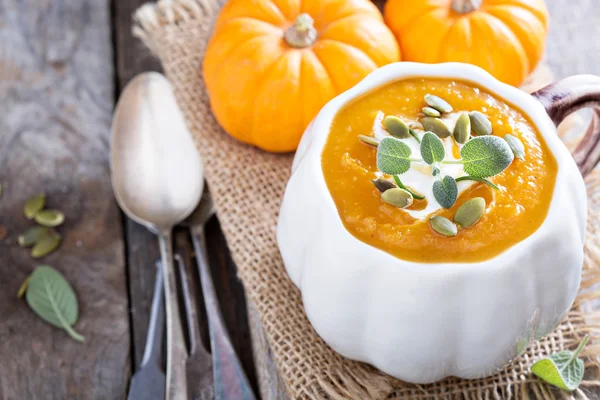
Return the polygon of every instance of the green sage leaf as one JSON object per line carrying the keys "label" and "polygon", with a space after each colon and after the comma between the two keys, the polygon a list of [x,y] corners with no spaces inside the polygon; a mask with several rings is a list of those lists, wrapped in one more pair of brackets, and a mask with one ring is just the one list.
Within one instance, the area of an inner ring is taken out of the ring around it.
{"label": "green sage leaf", "polygon": [[84,342],[84,337],[75,331],[71,326],[76,323],[78,316],[78,302],[75,294],[72,288],[63,275],[51,267],[47,266],[38,266],[29,279],[27,287],[26,298],[29,305],[34,312],[45,321],[55,326],[63,329],[74,339],[81,342]]}
{"label": "green sage leaf", "polygon": [[441,162],[445,157],[445,148],[443,143],[438,136],[431,132],[426,132],[423,137],[421,142],[420,149],[421,155],[423,159],[426,163],[431,165],[435,162]]}
{"label": "green sage leaf", "polygon": [[447,208],[451,208],[455,203],[457,199],[458,195],[458,188],[455,179],[450,176],[445,176],[440,180],[435,181],[432,188],[433,190],[434,197],[442,207]]}
{"label": "green sage leaf", "polygon": [[589,335],[586,335],[575,351],[563,351],[553,354],[548,357],[538,361],[532,365],[531,372],[543,380],[550,384],[566,391],[572,391],[576,389],[582,381],[584,373],[584,362],[578,356],[583,348],[589,340]]}
{"label": "green sage leaf", "polygon": [[506,141],[496,136],[480,136],[467,141],[461,150],[461,155],[465,172],[474,177],[485,178],[499,174],[507,168],[513,161],[514,155],[510,147]]}
{"label": "green sage leaf", "polygon": [[385,137],[380,142],[377,151],[377,166],[380,171],[386,174],[393,175],[403,174],[410,169],[411,161],[410,157],[412,153],[410,147],[398,139],[391,137]]}

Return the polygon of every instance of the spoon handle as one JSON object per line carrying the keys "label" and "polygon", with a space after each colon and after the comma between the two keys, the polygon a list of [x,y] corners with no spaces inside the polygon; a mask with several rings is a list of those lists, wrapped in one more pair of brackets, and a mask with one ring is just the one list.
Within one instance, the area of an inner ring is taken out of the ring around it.
{"label": "spoon handle", "polygon": [[185,367],[185,363],[187,356],[187,352],[184,340],[182,323],[178,304],[176,282],[173,268],[173,256],[171,234],[171,230],[159,233],[159,242],[161,254],[161,262],[164,281],[167,337],[167,356],[166,387],[165,400],[187,400],[187,387]]}

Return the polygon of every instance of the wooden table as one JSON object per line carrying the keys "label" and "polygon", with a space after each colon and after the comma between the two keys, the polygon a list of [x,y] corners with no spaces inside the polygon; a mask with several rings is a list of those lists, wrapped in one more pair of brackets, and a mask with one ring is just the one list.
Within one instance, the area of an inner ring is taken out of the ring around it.
{"label": "wooden table", "polygon": [[[0,0],[0,183],[4,188],[0,208],[0,399],[121,399],[125,397],[130,374],[139,364],[144,346],[158,250],[156,239],[143,228],[123,217],[112,196],[108,165],[111,115],[115,100],[125,84],[137,73],[161,68],[141,43],[131,36],[131,14],[144,0]],[[560,0],[547,0],[553,19],[546,58],[558,77],[581,72],[600,74],[600,14],[595,0],[574,0],[567,6]],[[87,337],[84,344],[75,343],[63,332],[39,320],[16,295],[19,285],[41,263],[54,266],[66,276],[79,295],[81,316],[76,328]],[[224,315],[235,347],[256,391],[258,387],[243,289],[238,279],[217,219],[207,224],[209,256]],[[48,193],[49,206],[63,209],[67,216],[66,224],[60,228],[64,241],[59,251],[39,262],[30,258],[28,251],[16,245],[16,236],[32,224],[22,216],[23,203],[28,196],[41,191]],[[285,398],[255,316],[251,314],[256,362],[264,398]],[[176,242],[188,259],[191,251],[185,232],[176,233]]]}

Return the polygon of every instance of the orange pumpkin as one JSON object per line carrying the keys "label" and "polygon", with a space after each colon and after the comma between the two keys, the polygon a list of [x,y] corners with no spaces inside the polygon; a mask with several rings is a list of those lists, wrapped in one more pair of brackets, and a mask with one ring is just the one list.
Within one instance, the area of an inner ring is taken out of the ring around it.
{"label": "orange pumpkin", "polygon": [[305,128],[326,102],[340,93],[350,88],[372,71],[381,66],[400,59],[398,45],[392,33],[386,26],[378,9],[369,0],[230,0],[222,9],[206,52],[203,67],[204,77],[213,112],[217,120],[228,133],[240,140],[274,152],[285,152],[295,150]]}
{"label": "orange pumpkin", "polygon": [[389,0],[385,7],[385,20],[398,39],[404,60],[431,63],[453,61],[470,63],[481,67],[503,82],[516,86],[521,84],[542,58],[548,26],[548,13],[544,0]]}

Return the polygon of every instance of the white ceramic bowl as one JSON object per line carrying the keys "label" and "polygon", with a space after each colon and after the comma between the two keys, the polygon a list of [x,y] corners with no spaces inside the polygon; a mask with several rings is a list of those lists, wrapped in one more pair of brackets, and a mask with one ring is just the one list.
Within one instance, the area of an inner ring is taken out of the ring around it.
{"label": "white ceramic bowl", "polygon": [[[301,291],[306,312],[317,333],[336,351],[349,358],[366,362],[397,378],[414,383],[428,383],[450,376],[477,378],[494,374],[522,351],[529,340],[546,335],[558,325],[573,303],[580,282],[587,206],[583,180],[572,157],[556,135],[556,128],[540,103],[528,94],[498,81],[481,69],[465,64],[453,63],[430,65],[403,62],[386,66],[372,73],[357,85],[329,102],[321,111],[305,132],[293,163],[292,172],[282,204],[277,231],[279,245],[288,274]],[[412,76],[453,78],[474,82],[524,111],[536,125],[558,163],[556,183],[547,218],[536,232],[496,257],[483,262],[426,264],[404,261],[359,240],[345,229],[326,185],[321,167],[321,156],[334,116],[348,102],[389,82]]]}

